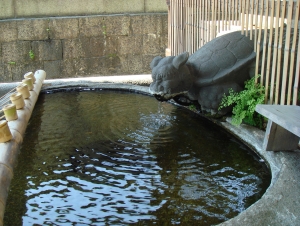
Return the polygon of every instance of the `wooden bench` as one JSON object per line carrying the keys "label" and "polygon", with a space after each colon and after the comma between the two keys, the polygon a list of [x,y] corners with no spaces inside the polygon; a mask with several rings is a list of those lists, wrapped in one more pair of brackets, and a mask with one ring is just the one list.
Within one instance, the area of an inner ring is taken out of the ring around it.
{"label": "wooden bench", "polygon": [[263,150],[272,151],[294,150],[298,148],[300,133],[300,107],[291,105],[261,105],[256,105],[256,111],[260,114],[268,118],[268,122],[264,139],[263,144]]}

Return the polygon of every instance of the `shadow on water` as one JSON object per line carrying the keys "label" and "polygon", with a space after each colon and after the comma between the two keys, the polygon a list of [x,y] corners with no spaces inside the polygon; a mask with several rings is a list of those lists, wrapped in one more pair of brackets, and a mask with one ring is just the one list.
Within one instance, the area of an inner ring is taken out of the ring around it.
{"label": "shadow on water", "polygon": [[89,225],[189,225],[210,225],[220,223],[237,215],[259,199],[270,184],[270,174],[265,164],[244,145],[214,124],[185,109],[166,103],[161,103],[148,96],[119,92],[101,91],[103,92],[73,92],[49,94],[41,94],[37,103],[26,132],[26,136],[20,151],[19,160],[8,198],[4,221],[6,225],[70,225],[74,224]]}

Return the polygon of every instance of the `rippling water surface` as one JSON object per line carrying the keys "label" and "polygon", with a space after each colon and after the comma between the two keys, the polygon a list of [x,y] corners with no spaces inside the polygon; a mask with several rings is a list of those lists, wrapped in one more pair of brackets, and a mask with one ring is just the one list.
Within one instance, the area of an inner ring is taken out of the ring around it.
{"label": "rippling water surface", "polygon": [[129,93],[101,91],[103,92],[60,92],[52,94],[41,94],[35,108],[25,136],[8,199],[5,216],[4,225],[210,225],[222,222],[235,216],[260,198],[270,184],[270,174],[265,165],[242,144],[214,124],[186,110],[167,103],[160,103],[151,97]]}

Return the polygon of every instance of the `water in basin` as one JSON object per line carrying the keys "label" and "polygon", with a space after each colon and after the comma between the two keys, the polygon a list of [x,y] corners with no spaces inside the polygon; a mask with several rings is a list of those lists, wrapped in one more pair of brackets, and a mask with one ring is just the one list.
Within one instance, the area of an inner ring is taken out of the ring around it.
{"label": "water in basin", "polygon": [[220,223],[237,215],[259,199],[270,184],[270,173],[263,161],[245,146],[215,124],[185,109],[165,102],[159,103],[153,97],[131,93],[106,91],[74,92],[57,92],[49,94],[41,94],[35,107],[21,148],[8,199],[4,221],[5,225],[175,225],[210,225]]}

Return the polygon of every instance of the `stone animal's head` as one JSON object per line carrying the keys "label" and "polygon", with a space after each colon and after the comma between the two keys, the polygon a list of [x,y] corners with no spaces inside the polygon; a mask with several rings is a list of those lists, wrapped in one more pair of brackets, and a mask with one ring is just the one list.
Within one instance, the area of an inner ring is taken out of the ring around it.
{"label": "stone animal's head", "polygon": [[194,79],[193,75],[191,75],[190,71],[186,63],[190,54],[186,52],[176,56],[171,56],[163,58],[159,56],[155,57],[152,61],[150,65],[152,72],[152,77],[153,81],[150,85],[150,93],[154,95],[157,99],[162,101],[167,100],[179,95],[186,94],[192,86]]}

